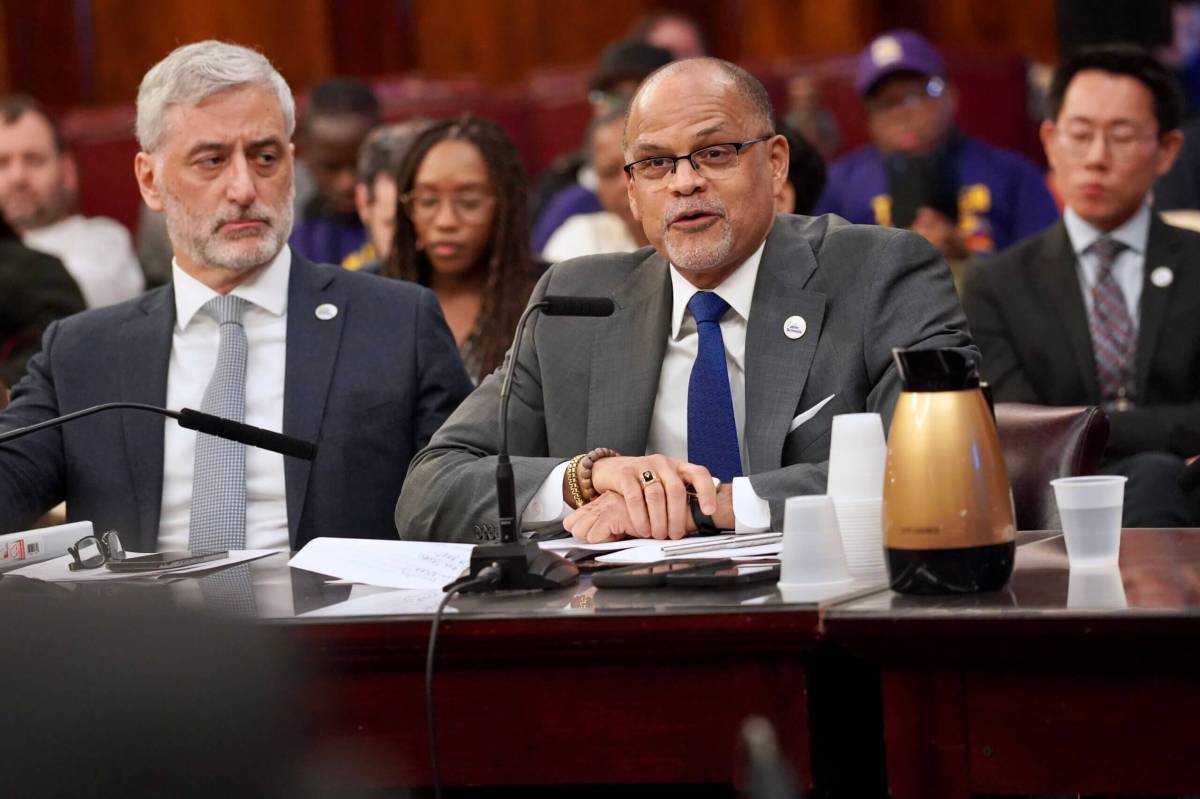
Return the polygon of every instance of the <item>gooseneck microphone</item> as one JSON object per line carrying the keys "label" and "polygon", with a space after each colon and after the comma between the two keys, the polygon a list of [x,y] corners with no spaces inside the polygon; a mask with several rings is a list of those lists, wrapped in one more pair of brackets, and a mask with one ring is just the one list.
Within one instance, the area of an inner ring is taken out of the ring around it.
{"label": "gooseneck microphone", "polygon": [[39,431],[57,427],[77,419],[106,411],[119,409],[145,411],[176,419],[182,427],[303,460],[312,460],[317,454],[317,445],[311,442],[191,409],[184,408],[177,412],[149,404],[126,402],[113,402],[87,408],[0,434],[0,445]]}
{"label": "gooseneck microphone", "polygon": [[1177,479],[1179,487],[1184,491],[1192,491],[1200,486],[1200,458],[1197,458],[1182,469]]}
{"label": "gooseneck microphone", "polygon": [[508,445],[508,408],[512,385],[519,361],[518,357],[526,323],[532,314],[539,311],[548,316],[603,317],[613,314],[615,306],[611,299],[600,297],[546,295],[539,301],[529,305],[518,321],[507,369],[500,392],[499,420],[500,440],[497,457],[496,478],[500,536],[498,543],[477,545],[473,551],[467,580],[473,579],[483,569],[495,565],[500,568],[500,580],[478,590],[550,588],[568,584],[578,578],[578,569],[573,563],[554,553],[543,550],[535,542],[519,543],[520,520],[516,510],[516,492]]}

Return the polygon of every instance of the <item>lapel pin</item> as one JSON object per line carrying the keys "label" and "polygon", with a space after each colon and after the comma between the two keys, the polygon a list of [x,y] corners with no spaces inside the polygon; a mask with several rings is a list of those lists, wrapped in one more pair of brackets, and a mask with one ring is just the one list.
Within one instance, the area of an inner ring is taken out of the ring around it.
{"label": "lapel pin", "polygon": [[1158,266],[1151,273],[1150,278],[1153,285],[1160,288],[1166,288],[1172,284],[1174,277],[1173,271],[1168,266]]}
{"label": "lapel pin", "polygon": [[338,312],[337,306],[329,303],[321,303],[315,310],[315,315],[317,319],[324,321],[328,321],[333,319],[337,316]]}
{"label": "lapel pin", "polygon": [[794,315],[787,318],[783,325],[783,331],[786,337],[793,340],[799,339],[805,334],[807,327],[805,319],[798,315]]}

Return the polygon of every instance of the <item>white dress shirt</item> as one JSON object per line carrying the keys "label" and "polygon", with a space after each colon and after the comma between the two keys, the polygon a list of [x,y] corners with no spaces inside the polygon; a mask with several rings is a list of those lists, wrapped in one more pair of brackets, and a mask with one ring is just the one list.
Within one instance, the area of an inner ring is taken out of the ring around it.
{"label": "white dress shirt", "polygon": [[[646,454],[659,454],[687,461],[688,456],[687,437],[688,391],[692,367],[698,353],[699,339],[697,324],[686,306],[697,290],[672,264],[670,271],[672,298],[671,326],[647,439]],[[745,439],[745,348],[747,327],[757,275],[766,240],[758,249],[722,283],[713,289],[730,307],[720,322],[741,457],[744,469],[748,461]],[[564,518],[573,509],[562,501],[562,482],[566,464],[560,464],[548,477],[526,509],[522,519],[531,525]],[[764,529],[770,525],[769,504],[754,493],[747,478],[741,477],[733,480],[733,503],[738,530]]]}
{"label": "white dress shirt", "polygon": [[[248,344],[246,383],[245,423],[279,432],[282,428],[286,352],[287,302],[292,251],[286,245],[267,267],[230,292],[248,301],[242,318]],[[176,313],[167,384],[167,407],[176,410],[182,407],[199,409],[216,365],[220,338],[217,322],[201,309],[216,293],[172,263]],[[289,540],[283,455],[248,446],[246,450],[246,548],[251,549],[288,549]],[[168,420],[164,433],[164,466],[161,516],[158,540],[158,551],[187,550],[195,454],[196,433]]]}
{"label": "white dress shirt", "polygon": [[623,220],[615,214],[607,211],[572,215],[551,235],[542,252],[543,259],[550,263],[555,263],[575,257],[605,253],[624,252],[634,252],[638,247]]}
{"label": "white dress shirt", "polygon": [[1092,293],[1097,281],[1099,266],[1097,257],[1086,250],[1098,239],[1107,236],[1124,244],[1126,248],[1116,256],[1113,266],[1113,276],[1123,293],[1128,312],[1133,323],[1133,333],[1136,337],[1139,321],[1140,301],[1144,283],[1145,258],[1152,212],[1150,206],[1145,204],[1121,226],[1106,234],[1086,222],[1069,207],[1064,210],[1063,219],[1073,249],[1077,258],[1077,274],[1089,319],[1092,312],[1093,297]]}
{"label": "white dress shirt", "polygon": [[58,257],[79,287],[88,307],[93,308],[127,300],[141,294],[145,288],[144,275],[134,252],[128,229],[114,220],[102,217],[89,218],[76,214],[47,226],[28,231],[22,238],[26,246]]}

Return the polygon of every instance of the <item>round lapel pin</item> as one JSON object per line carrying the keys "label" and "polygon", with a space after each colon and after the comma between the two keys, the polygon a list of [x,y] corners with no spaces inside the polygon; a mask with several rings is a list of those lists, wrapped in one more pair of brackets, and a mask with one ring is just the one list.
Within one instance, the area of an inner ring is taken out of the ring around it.
{"label": "round lapel pin", "polygon": [[793,340],[799,339],[805,334],[807,327],[806,321],[802,316],[794,315],[787,318],[783,325],[783,331],[786,337]]}
{"label": "round lapel pin", "polygon": [[1151,273],[1150,278],[1153,285],[1160,288],[1165,288],[1169,286],[1173,283],[1174,275],[1172,269],[1166,266],[1158,266]]}
{"label": "round lapel pin", "polygon": [[322,303],[316,307],[315,312],[316,318],[323,321],[328,321],[334,319],[338,314],[338,307],[330,303]]}

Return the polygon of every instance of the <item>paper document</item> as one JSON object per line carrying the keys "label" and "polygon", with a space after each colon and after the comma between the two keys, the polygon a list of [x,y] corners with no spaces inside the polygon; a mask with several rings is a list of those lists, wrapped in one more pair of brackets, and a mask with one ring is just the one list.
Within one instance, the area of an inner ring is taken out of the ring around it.
{"label": "paper document", "polygon": [[695,553],[671,554],[664,553],[663,547],[681,543],[677,541],[656,541],[651,545],[627,549],[607,553],[596,558],[598,562],[628,564],[651,563],[663,560],[686,558],[722,559],[726,558],[736,560],[780,555],[782,549],[782,541],[755,546],[746,546],[709,550]]}
{"label": "paper document", "polygon": [[[444,597],[446,593],[439,588],[419,590],[390,590],[351,598],[345,601],[311,611],[299,615],[307,617],[389,616],[394,615],[433,614]],[[456,613],[457,609],[447,606],[445,613]]]}
{"label": "paper document", "polygon": [[465,544],[330,538],[318,538],[311,541],[289,561],[289,566],[363,584],[393,588],[416,589],[438,589],[458,578],[468,566],[473,545]]}
{"label": "paper document", "polygon": [[[230,552],[227,558],[199,563],[176,568],[139,573],[114,573],[104,567],[71,571],[68,566],[74,560],[68,555],[13,570],[10,574],[52,582],[80,582],[126,580],[149,580],[173,578],[222,569],[229,566],[262,558],[279,553],[279,550],[236,550]],[[136,557],[148,553],[126,552],[127,557]]]}
{"label": "paper document", "polygon": [[573,537],[542,542],[538,545],[544,550],[561,552],[573,549],[583,549],[593,551],[612,551],[647,545],[659,544],[664,542],[653,539],[629,538],[616,541],[594,544],[589,544]]}

